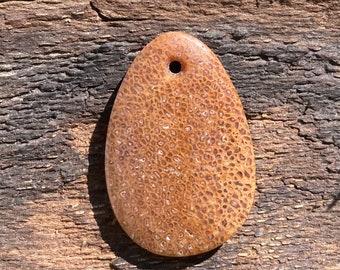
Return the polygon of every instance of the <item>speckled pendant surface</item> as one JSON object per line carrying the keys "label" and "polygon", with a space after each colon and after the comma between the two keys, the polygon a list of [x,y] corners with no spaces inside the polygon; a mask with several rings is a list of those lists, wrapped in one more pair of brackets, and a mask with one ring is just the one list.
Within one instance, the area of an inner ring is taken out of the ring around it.
{"label": "speckled pendant surface", "polygon": [[255,177],[255,164],[251,137],[241,102],[231,81],[219,60],[207,46],[193,36],[179,32],[168,32],[157,37],[142,50],[130,66],[121,85],[112,110],[108,128],[106,147],[105,167],[108,192],[115,215],[123,229],[137,244],[154,253],[165,256],[188,256],[203,253],[213,249],[226,242],[245,221],[253,202],[256,182]]}

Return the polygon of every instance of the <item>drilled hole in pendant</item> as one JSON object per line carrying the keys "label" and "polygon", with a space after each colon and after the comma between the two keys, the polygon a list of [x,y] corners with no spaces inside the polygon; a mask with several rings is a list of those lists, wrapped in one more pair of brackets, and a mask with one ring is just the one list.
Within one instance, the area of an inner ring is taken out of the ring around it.
{"label": "drilled hole in pendant", "polygon": [[175,74],[179,73],[182,69],[182,64],[178,61],[172,61],[169,65],[169,69],[171,72]]}

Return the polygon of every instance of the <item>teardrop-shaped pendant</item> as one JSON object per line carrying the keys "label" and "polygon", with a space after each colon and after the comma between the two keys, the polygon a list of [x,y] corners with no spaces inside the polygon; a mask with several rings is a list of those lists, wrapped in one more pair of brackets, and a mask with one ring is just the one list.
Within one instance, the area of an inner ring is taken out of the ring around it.
{"label": "teardrop-shaped pendant", "polygon": [[188,256],[203,253],[213,249],[226,242],[245,221],[253,202],[256,182],[255,177],[255,164],[251,137],[241,102],[233,85],[222,65],[213,52],[202,42],[190,35],[179,32],[168,32],[159,36],[149,43],[139,54],[129,68],[117,94],[111,114],[107,133],[105,170],[108,192],[115,216],[126,233],[138,244],[151,252],[165,256]]}

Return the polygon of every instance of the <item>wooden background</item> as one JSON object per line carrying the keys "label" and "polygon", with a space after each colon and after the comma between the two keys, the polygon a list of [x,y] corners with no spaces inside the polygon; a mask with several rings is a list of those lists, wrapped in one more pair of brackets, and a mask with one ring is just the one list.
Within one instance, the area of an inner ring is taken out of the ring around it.
{"label": "wooden background", "polygon": [[[165,1],[155,0],[108,0],[78,1],[64,0],[0,1],[0,262],[0,269],[232,269],[311,269],[340,270],[340,7],[339,0],[224,0],[214,1],[192,0]],[[216,53],[231,76],[243,102],[253,137],[257,164],[257,182],[256,202],[244,226],[229,242],[211,253],[187,259],[166,259],[147,253],[131,242],[116,223],[107,197],[103,167],[105,136],[109,113],[120,82],[133,59],[146,43],[163,31],[180,30],[194,35],[203,41]]]}

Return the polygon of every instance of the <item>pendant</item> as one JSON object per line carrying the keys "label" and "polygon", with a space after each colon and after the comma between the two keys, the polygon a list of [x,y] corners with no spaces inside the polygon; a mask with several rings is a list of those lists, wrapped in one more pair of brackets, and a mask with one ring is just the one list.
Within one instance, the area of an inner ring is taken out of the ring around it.
{"label": "pendant", "polygon": [[195,255],[209,251],[223,244],[242,226],[253,204],[256,183],[255,174],[255,163],[251,136],[241,102],[234,86],[218,58],[206,45],[191,35],[179,32],[167,32],[159,36],[145,46],[132,63],[122,82],[114,103],[108,127],[105,157],[105,169],[108,192],[114,213],[122,228],[137,244],[153,253],[165,256],[178,257]]}

